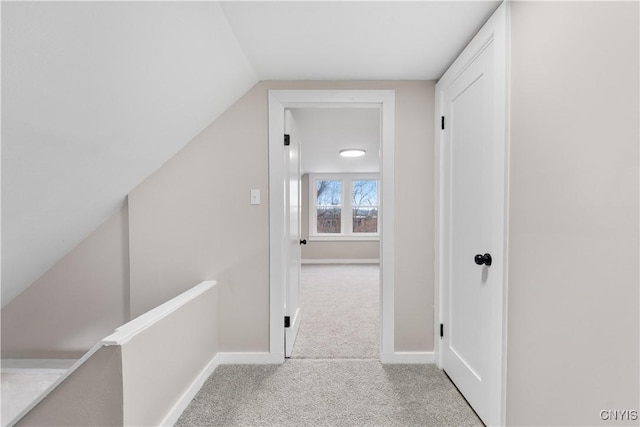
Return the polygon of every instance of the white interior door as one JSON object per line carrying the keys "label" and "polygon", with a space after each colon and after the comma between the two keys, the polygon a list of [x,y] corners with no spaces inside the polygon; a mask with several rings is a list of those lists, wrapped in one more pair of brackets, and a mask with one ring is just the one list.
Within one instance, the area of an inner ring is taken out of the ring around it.
{"label": "white interior door", "polygon": [[301,240],[301,183],[300,160],[300,145],[297,131],[290,111],[285,111],[285,131],[289,138],[289,145],[285,147],[284,153],[285,185],[285,228],[286,267],[285,279],[286,283],[285,290],[285,357],[290,357],[292,352],[299,327],[301,315],[300,304]]}
{"label": "white interior door", "polygon": [[442,367],[483,421],[489,425],[502,424],[503,328],[503,313],[505,236],[506,122],[505,113],[506,95],[504,37],[496,37],[497,32],[505,29],[505,13],[503,4],[462,55],[462,60],[455,63],[437,85],[443,122],[440,151],[441,217],[440,228],[442,301],[441,305],[442,335],[440,347]]}

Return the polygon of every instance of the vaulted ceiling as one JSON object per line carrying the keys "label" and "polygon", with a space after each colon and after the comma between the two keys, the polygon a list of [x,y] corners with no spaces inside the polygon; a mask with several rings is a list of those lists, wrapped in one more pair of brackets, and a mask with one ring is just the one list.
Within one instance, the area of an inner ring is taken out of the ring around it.
{"label": "vaulted ceiling", "polygon": [[499,1],[447,2],[2,2],[2,306],[7,304],[122,206],[127,193],[165,162],[257,82],[266,79],[295,80],[437,79],[498,5]]}

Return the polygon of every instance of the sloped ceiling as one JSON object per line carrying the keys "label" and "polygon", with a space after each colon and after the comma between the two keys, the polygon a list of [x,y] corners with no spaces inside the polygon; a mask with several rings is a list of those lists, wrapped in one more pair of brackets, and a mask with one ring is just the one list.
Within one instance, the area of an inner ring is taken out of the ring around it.
{"label": "sloped ceiling", "polygon": [[166,161],[258,81],[269,79],[420,79],[437,79],[498,5],[499,1],[449,2],[417,2],[95,2],[2,2],[2,303],[3,307],[121,207],[127,193]]}
{"label": "sloped ceiling", "polygon": [[2,2],[2,301],[3,307],[121,207],[127,193],[166,161],[259,80],[244,54],[217,3],[205,2],[184,3],[178,2],[147,3],[143,2]]}

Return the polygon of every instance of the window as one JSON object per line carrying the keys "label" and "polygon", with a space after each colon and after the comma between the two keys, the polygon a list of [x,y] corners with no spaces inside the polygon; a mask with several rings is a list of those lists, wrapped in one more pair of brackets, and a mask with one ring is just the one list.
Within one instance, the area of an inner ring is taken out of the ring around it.
{"label": "window", "polygon": [[315,240],[377,240],[379,236],[378,221],[378,187],[379,187],[377,174],[313,174],[309,176],[309,189],[310,239]]}
{"label": "window", "polygon": [[352,233],[377,233],[378,221],[377,180],[352,180]]}
{"label": "window", "polygon": [[338,180],[324,180],[320,179],[316,181],[316,229],[318,234],[331,233],[342,233],[342,198],[341,194],[342,182]]}

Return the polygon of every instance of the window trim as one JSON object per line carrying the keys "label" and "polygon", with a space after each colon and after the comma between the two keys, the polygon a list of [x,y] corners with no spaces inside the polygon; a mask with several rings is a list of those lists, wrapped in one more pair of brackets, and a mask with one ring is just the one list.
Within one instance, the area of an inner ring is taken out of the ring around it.
{"label": "window trim", "polygon": [[[308,237],[310,241],[379,241],[380,237],[381,212],[380,201],[380,177],[378,173],[310,173],[308,179],[309,193],[309,199],[308,203],[309,211],[309,228]],[[377,195],[378,224],[376,233],[353,233],[353,207],[352,203],[353,181],[358,180],[373,180],[377,181],[376,189]],[[316,193],[317,191],[316,180],[329,180],[340,181],[342,190],[341,199],[341,233],[317,233],[317,209],[316,202],[317,198]]]}

